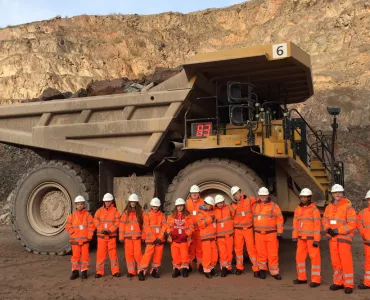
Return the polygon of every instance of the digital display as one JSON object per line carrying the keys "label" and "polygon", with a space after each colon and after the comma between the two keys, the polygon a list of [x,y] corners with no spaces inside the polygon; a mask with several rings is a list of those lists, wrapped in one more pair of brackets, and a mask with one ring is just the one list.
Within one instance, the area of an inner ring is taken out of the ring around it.
{"label": "digital display", "polygon": [[192,137],[196,137],[198,138],[210,136],[212,133],[212,123],[192,123],[191,126],[191,135]]}

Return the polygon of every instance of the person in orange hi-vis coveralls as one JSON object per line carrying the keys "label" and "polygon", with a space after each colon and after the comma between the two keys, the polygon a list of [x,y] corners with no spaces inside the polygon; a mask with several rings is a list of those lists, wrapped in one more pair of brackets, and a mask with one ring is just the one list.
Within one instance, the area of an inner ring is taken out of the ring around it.
{"label": "person in orange hi-vis coveralls", "polygon": [[282,237],[284,220],[280,208],[276,203],[272,202],[269,196],[269,192],[267,188],[263,187],[258,190],[259,197],[253,208],[253,219],[255,236],[257,255],[257,263],[259,267],[260,276],[261,280],[266,278],[267,263],[271,274],[277,281],[282,279],[279,273],[279,256],[278,258],[279,241]]}
{"label": "person in orange hi-vis coveralls", "polygon": [[357,228],[363,240],[364,244],[364,254],[365,258],[364,267],[364,281],[357,286],[361,289],[370,289],[370,190],[366,193],[365,199],[367,202],[368,207],[364,208],[357,216]]}
{"label": "person in orange hi-vis coveralls", "polygon": [[324,230],[329,239],[329,246],[332,265],[334,273],[333,278],[333,285],[330,286],[330,290],[336,291],[344,288],[346,294],[350,294],[353,292],[354,282],[354,274],[351,245],[356,225],[356,213],[348,199],[344,197],[344,188],[338,184],[334,184],[331,190],[333,199],[329,205],[326,208],[322,219]]}
{"label": "person in orange hi-vis coveralls", "polygon": [[225,204],[225,198],[221,195],[217,195],[215,198],[215,206],[214,213],[216,220],[216,238],[218,251],[219,255],[219,259],[221,270],[221,277],[226,277],[227,275],[232,273],[232,261],[233,249],[234,229],[231,208]]}
{"label": "person in orange hi-vis coveralls", "polygon": [[194,230],[194,226],[192,217],[189,212],[185,208],[185,200],[179,197],[175,202],[175,206],[172,214],[168,216],[167,223],[168,242],[171,243],[171,254],[173,262],[173,266],[174,272],[172,276],[174,279],[181,275],[180,268],[182,272],[183,277],[188,277],[189,269],[188,251],[191,241],[191,237]]}
{"label": "person in orange hi-vis coveralls", "polygon": [[315,204],[312,201],[312,191],[305,187],[300,193],[300,198],[301,202],[294,212],[292,239],[297,244],[296,255],[296,262],[298,278],[293,281],[294,284],[307,284],[306,266],[305,263],[308,254],[311,260],[311,280],[310,287],[314,288],[319,286],[321,282],[321,260],[319,244],[321,239],[321,216],[319,211]]}
{"label": "person in orange hi-vis coveralls", "polygon": [[214,269],[216,265],[218,257],[218,254],[216,242],[216,219],[214,213],[214,208],[215,200],[209,196],[204,199],[205,205],[199,207],[200,210],[197,215],[197,224],[200,230],[200,237],[202,245],[203,262],[203,268],[205,276],[210,279],[213,276],[218,276]]}
{"label": "person in orange hi-vis coveralls", "polygon": [[137,274],[137,270],[142,259],[142,251],[141,244],[143,225],[143,210],[139,202],[139,197],[135,194],[131,194],[129,197],[128,203],[122,214],[120,221],[119,230],[119,238],[120,242],[124,244],[126,262],[128,271],[127,276],[128,278],[132,278]]}
{"label": "person in orange hi-vis coveralls", "polygon": [[79,271],[81,271],[81,279],[87,279],[87,271],[89,268],[89,244],[93,236],[95,229],[93,218],[89,212],[85,208],[85,198],[80,195],[75,198],[74,203],[75,201],[76,210],[74,213],[69,215],[66,222],[65,229],[70,236],[70,242],[72,249],[72,256],[71,260],[72,266],[72,274],[70,279],[73,280],[79,277]]}
{"label": "person in orange hi-vis coveralls", "polygon": [[114,198],[112,194],[106,193],[103,198],[104,203],[102,207],[97,210],[94,217],[94,223],[97,230],[97,246],[96,267],[96,271],[95,278],[101,278],[104,274],[104,262],[108,253],[110,260],[111,267],[111,271],[114,277],[120,277],[119,266],[116,245],[117,230],[119,226],[120,215],[118,211],[113,202]]}
{"label": "person in orange hi-vis coveralls", "polygon": [[254,278],[259,278],[259,269],[257,263],[257,254],[253,230],[253,223],[252,208],[256,201],[255,197],[248,197],[242,194],[241,190],[238,186],[234,186],[231,188],[232,202],[230,206],[232,211],[232,215],[234,223],[234,245],[236,257],[236,268],[235,275],[242,275],[244,268],[244,259],[243,255],[244,245],[245,243],[247,250],[250,259],[252,263],[252,269],[254,273]]}
{"label": "person in orange hi-vis coveralls", "polygon": [[145,276],[148,268],[149,263],[153,256],[153,258],[150,273],[152,277],[156,278],[160,277],[158,270],[161,265],[165,240],[164,235],[166,231],[166,220],[165,216],[159,209],[161,205],[161,201],[157,198],[153,198],[150,203],[151,209],[148,213],[144,213],[143,220],[143,228],[146,238],[145,242],[146,246],[145,252],[141,260],[140,265],[139,272],[138,276],[140,281],[145,280]]}
{"label": "person in orange hi-vis coveralls", "polygon": [[194,231],[192,235],[192,241],[190,245],[189,252],[189,272],[193,271],[192,270],[192,264],[195,258],[197,259],[197,263],[198,267],[200,273],[203,273],[202,256],[202,244],[200,238],[200,231],[197,225],[197,214],[199,211],[199,206],[204,205],[204,200],[200,196],[200,188],[194,184],[190,189],[190,196],[186,202],[186,208],[188,212],[192,215],[194,226]]}

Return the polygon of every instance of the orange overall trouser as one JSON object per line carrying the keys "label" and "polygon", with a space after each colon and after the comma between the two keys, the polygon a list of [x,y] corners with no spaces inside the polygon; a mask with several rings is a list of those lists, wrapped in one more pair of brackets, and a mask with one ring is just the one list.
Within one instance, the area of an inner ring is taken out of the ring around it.
{"label": "orange overall trouser", "polygon": [[193,261],[196,257],[198,268],[201,263],[202,265],[202,243],[200,237],[200,231],[199,229],[195,229],[192,235],[192,241],[189,248],[189,262],[191,266]]}
{"label": "orange overall trouser", "polygon": [[307,280],[306,270],[306,266],[305,262],[308,254],[311,261],[311,281],[314,283],[321,283],[321,279],[320,275],[321,271],[321,264],[320,247],[313,247],[314,240],[312,239],[308,240],[299,238],[297,243],[296,258],[296,264],[297,268],[298,280],[305,281]]}
{"label": "orange overall trouser", "polygon": [[173,263],[173,269],[177,269],[184,268],[189,269],[189,265],[188,256],[189,247],[187,242],[180,243],[172,242],[171,245],[171,252]]}
{"label": "orange overall trouser", "polygon": [[203,268],[205,273],[210,273],[211,271],[216,265],[218,257],[217,245],[215,240],[204,240],[200,243],[202,243],[203,261]]}
{"label": "orange overall trouser", "polygon": [[72,247],[72,255],[71,259],[72,267],[72,271],[76,270],[80,271],[84,271],[89,269],[89,243],[86,243],[82,245],[71,245]]}
{"label": "orange overall trouser", "polygon": [[245,243],[249,257],[252,263],[252,270],[256,273],[259,269],[257,263],[257,254],[254,237],[253,228],[248,229],[244,230],[235,229],[234,231],[235,237],[234,235],[234,240],[236,260],[236,268],[240,270],[244,270],[244,255],[243,257],[244,243]]}
{"label": "orange overall trouser", "polygon": [[257,258],[257,264],[260,270],[267,270],[267,261],[271,275],[275,275],[279,274],[279,261],[278,256],[279,242],[277,238],[277,233],[275,232],[273,233],[263,234],[256,232],[255,235],[256,242]]}
{"label": "orange overall trouser", "polygon": [[329,240],[329,246],[331,258],[332,265],[334,273],[333,278],[333,283],[337,285],[344,285],[345,287],[354,288],[354,272],[352,256],[351,244],[335,241],[337,240]]}
{"label": "orange overall trouser", "polygon": [[363,284],[370,287],[370,245],[368,245],[364,244],[364,254],[365,258],[364,265],[364,279]]}
{"label": "orange overall trouser", "polygon": [[104,262],[108,253],[110,259],[111,269],[112,274],[119,272],[119,265],[116,247],[116,237],[108,238],[109,237],[105,238],[98,238],[97,250],[96,265],[96,272],[97,274],[104,275]]}
{"label": "orange overall trouser", "polygon": [[125,238],[124,240],[125,256],[128,272],[129,273],[136,276],[138,267],[142,259],[141,239],[133,239]]}
{"label": "orange overall trouser", "polygon": [[140,264],[140,271],[143,270],[146,275],[150,260],[152,259],[152,261],[150,273],[151,274],[154,269],[158,269],[161,265],[162,257],[163,256],[164,244],[159,244],[155,245],[153,244],[147,243],[144,255],[142,257]]}
{"label": "orange overall trouser", "polygon": [[228,270],[232,270],[232,259],[233,245],[233,241],[234,237],[233,236],[229,236],[227,237],[221,237],[217,238],[217,246],[220,259],[220,268],[226,267]]}

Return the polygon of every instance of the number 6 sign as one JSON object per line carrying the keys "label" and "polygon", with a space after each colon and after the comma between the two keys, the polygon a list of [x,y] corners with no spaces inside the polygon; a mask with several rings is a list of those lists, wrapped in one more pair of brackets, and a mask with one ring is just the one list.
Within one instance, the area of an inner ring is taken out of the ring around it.
{"label": "number 6 sign", "polygon": [[287,57],[288,52],[287,49],[287,44],[285,43],[281,44],[277,44],[273,45],[273,59],[276,59],[283,58]]}

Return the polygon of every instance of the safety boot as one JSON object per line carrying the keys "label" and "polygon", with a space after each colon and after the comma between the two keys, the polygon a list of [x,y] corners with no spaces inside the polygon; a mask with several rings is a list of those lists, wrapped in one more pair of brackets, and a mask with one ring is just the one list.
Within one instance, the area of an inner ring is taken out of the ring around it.
{"label": "safety boot", "polygon": [[236,275],[240,275],[244,272],[242,270],[238,269],[236,269],[235,274]]}
{"label": "safety boot", "polygon": [[127,278],[132,278],[136,275],[130,273],[127,273]]}
{"label": "safety boot", "polygon": [[277,280],[282,280],[282,278],[280,274],[275,275],[271,276],[273,277]]}
{"label": "safety boot", "polygon": [[79,276],[79,271],[77,270],[73,270],[72,273],[71,277],[70,275],[70,280],[74,280],[78,278]]}
{"label": "safety boot", "polygon": [[117,278],[121,277],[121,274],[119,272],[115,272],[117,273],[113,274],[113,277],[117,277]]}
{"label": "safety boot", "polygon": [[353,288],[347,287],[345,287],[345,291],[344,289],[345,294],[352,294],[353,290]]}
{"label": "safety boot", "polygon": [[184,268],[182,270],[182,276],[184,277],[188,277],[188,271],[189,273],[188,269]]}
{"label": "safety boot", "polygon": [[211,275],[217,277],[218,275],[218,273],[214,270],[216,269],[212,269],[211,271]]}
{"label": "safety boot", "polygon": [[203,265],[201,264],[199,264],[199,268],[198,269],[200,274],[203,274],[204,272]]}
{"label": "safety boot", "polygon": [[212,274],[210,273],[204,272],[205,277],[209,279],[213,278],[212,277]]}
{"label": "safety boot", "polygon": [[366,286],[364,283],[360,283],[358,286],[359,289],[370,289],[370,286]]}
{"label": "safety boot", "polygon": [[101,278],[103,276],[100,274],[96,273],[95,276],[95,278]]}
{"label": "safety boot", "polygon": [[190,263],[189,266],[188,273],[191,273],[192,271],[192,265]]}
{"label": "safety boot", "polygon": [[340,290],[338,289],[342,289],[345,287],[342,285],[338,285],[334,284],[330,286],[330,290],[335,291]]}
{"label": "safety boot", "polygon": [[173,275],[172,273],[172,278],[176,278],[180,276],[181,275],[179,269],[177,268],[175,268]]}
{"label": "safety boot", "polygon": [[152,273],[151,274],[152,277],[156,278],[160,278],[160,276],[157,269],[153,269]]}
{"label": "safety boot", "polygon": [[223,267],[221,271],[221,277],[226,277],[228,274],[228,270],[225,268],[227,267]]}
{"label": "safety boot", "polygon": [[292,281],[294,282],[292,283],[297,284],[307,284],[307,280],[302,280],[296,279]]}
{"label": "safety boot", "polygon": [[260,275],[260,279],[266,279],[266,271],[265,270],[261,270],[259,271]]}
{"label": "safety boot", "polygon": [[311,282],[310,285],[311,288],[315,288],[321,285],[320,284],[320,283]]}
{"label": "safety boot", "polygon": [[145,275],[143,270],[141,270],[138,275],[139,281],[144,281],[145,279]]}
{"label": "safety boot", "polygon": [[87,270],[85,270],[81,272],[81,278],[83,279],[87,279]]}
{"label": "safety boot", "polygon": [[255,271],[254,274],[254,278],[260,278],[260,272],[259,271]]}

